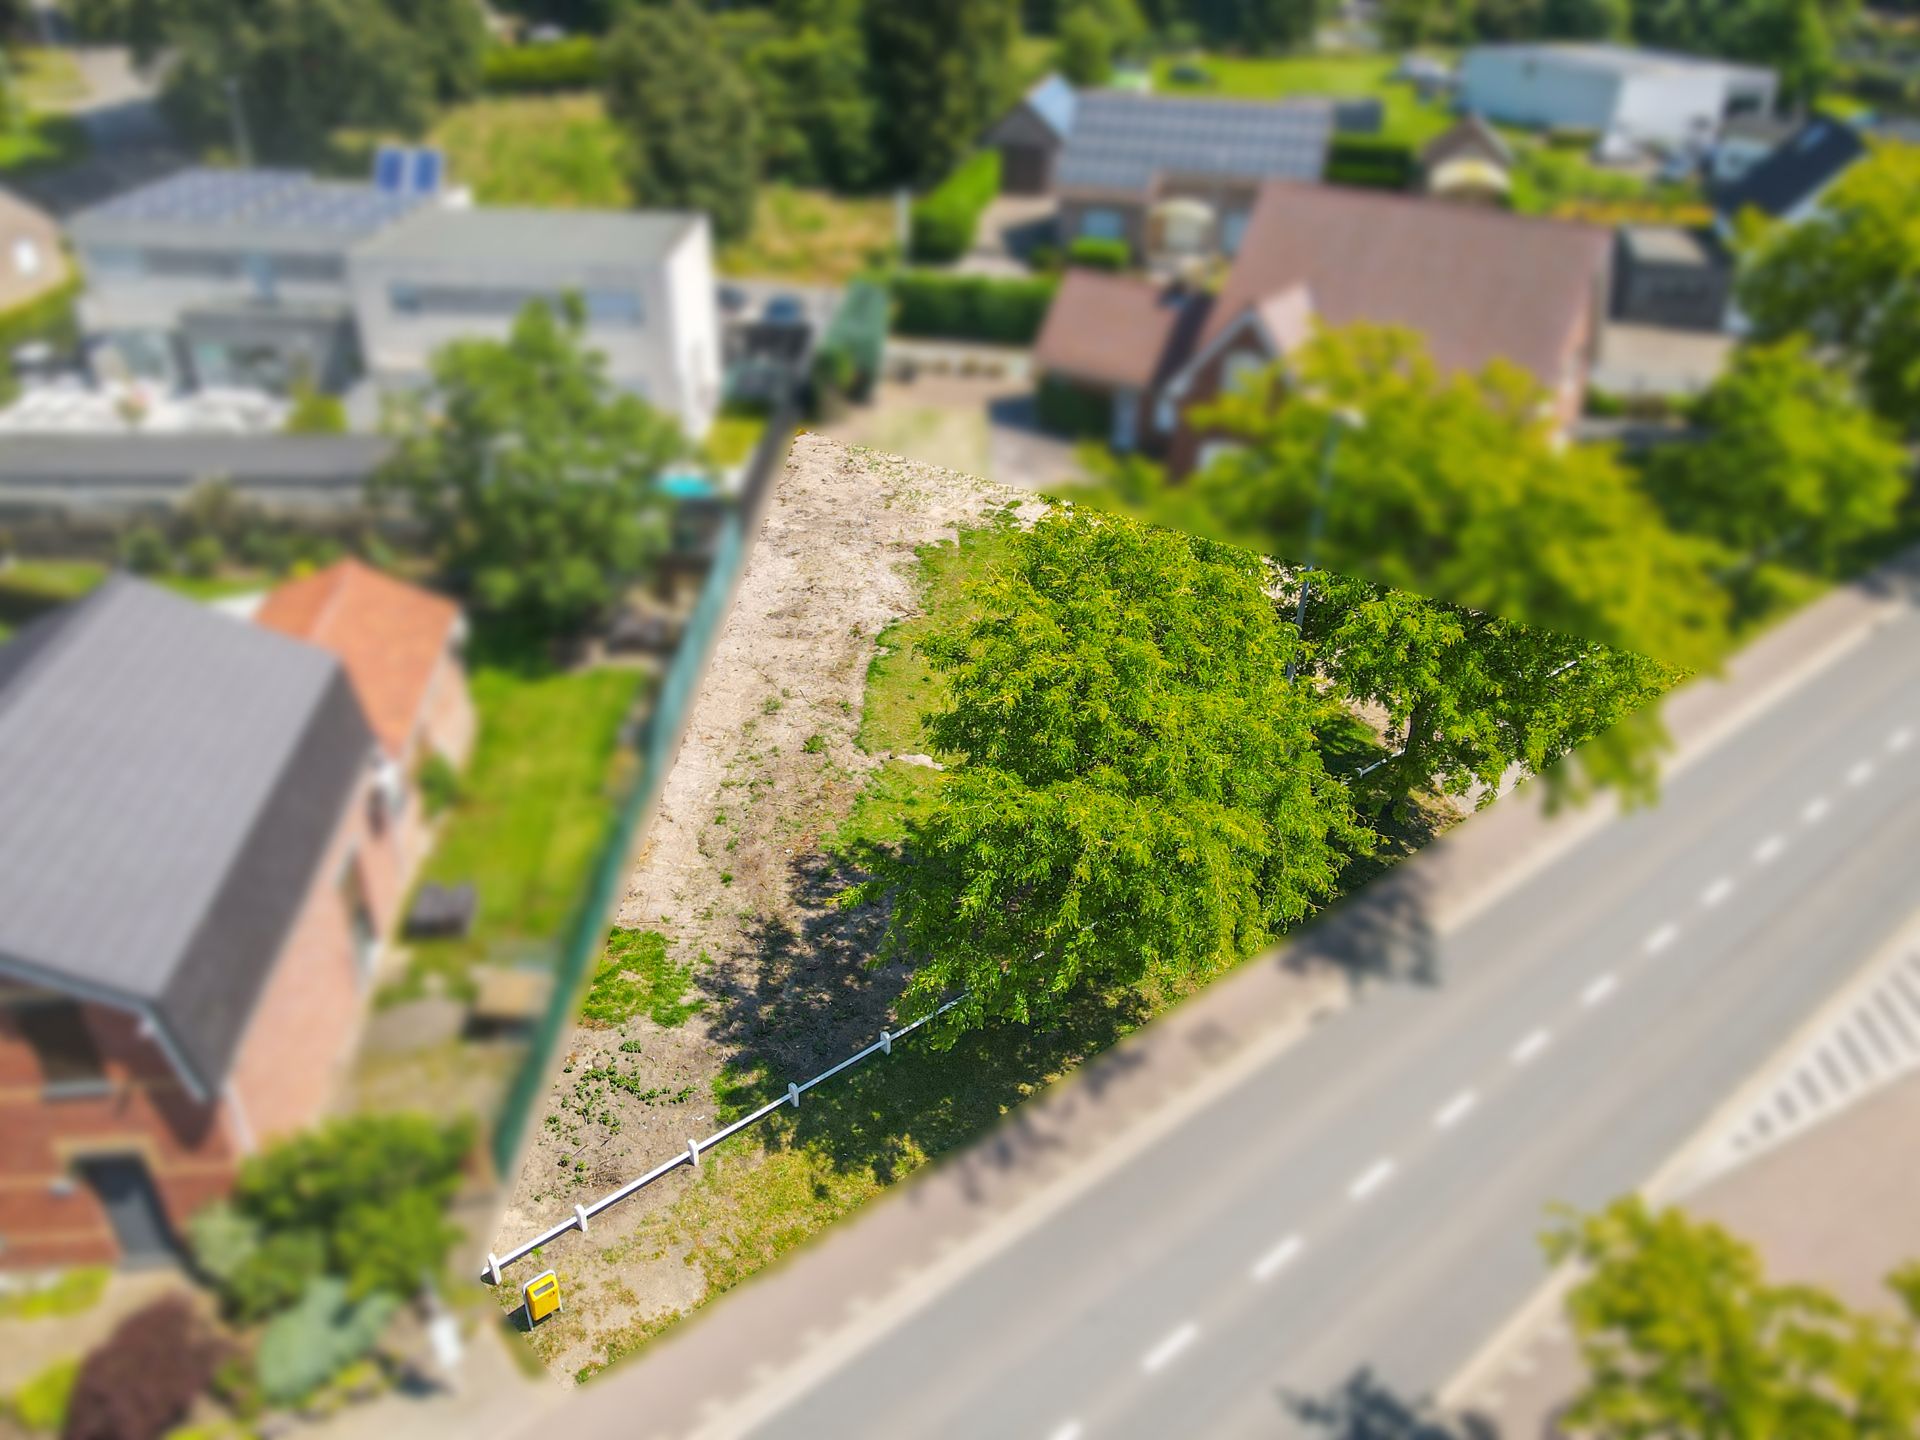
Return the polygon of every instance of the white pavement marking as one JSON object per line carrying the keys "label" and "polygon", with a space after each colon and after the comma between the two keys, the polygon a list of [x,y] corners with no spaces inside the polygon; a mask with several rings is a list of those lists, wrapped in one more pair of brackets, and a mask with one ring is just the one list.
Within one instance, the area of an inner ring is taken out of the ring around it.
{"label": "white pavement marking", "polygon": [[1276,1274],[1296,1257],[1303,1247],[1303,1240],[1296,1234],[1287,1237],[1262,1256],[1252,1268],[1251,1274],[1255,1280],[1264,1282]]}
{"label": "white pavement marking", "polygon": [[1886,743],[1889,753],[1901,753],[1912,743],[1913,733],[1911,729],[1903,726],[1895,730],[1890,734]]}
{"label": "white pavement marking", "polygon": [[1549,1030],[1542,1028],[1532,1032],[1522,1039],[1512,1050],[1510,1058],[1515,1065],[1524,1065],[1541,1053],[1551,1041],[1552,1037]]}
{"label": "white pavement marking", "polygon": [[1651,934],[1644,943],[1644,948],[1647,954],[1657,954],[1669,947],[1678,936],[1678,928],[1671,922],[1660,927]]}
{"label": "white pavement marking", "polygon": [[1777,834],[1765,838],[1753,851],[1754,864],[1765,865],[1770,863],[1782,854],[1786,846],[1786,840]]}
{"label": "white pavement marking", "polygon": [[1599,976],[1586,987],[1581,996],[1582,1004],[1589,1007],[1599,1004],[1608,998],[1617,987],[1617,977],[1611,973],[1606,973]]}
{"label": "white pavement marking", "polygon": [[1701,895],[1701,904],[1709,909],[1720,904],[1732,893],[1735,886],[1729,877],[1723,876],[1717,878],[1704,889]]}
{"label": "white pavement marking", "polygon": [[1077,1420],[1068,1420],[1051,1433],[1049,1440],[1079,1440],[1083,1432],[1083,1425]]}
{"label": "white pavement marking", "polygon": [[1348,1191],[1350,1198],[1356,1201],[1363,1200],[1391,1179],[1395,1171],[1395,1163],[1389,1158],[1382,1158],[1367,1169],[1351,1184]]}
{"label": "white pavement marking", "polygon": [[1816,824],[1824,818],[1830,809],[1829,802],[1823,797],[1815,797],[1806,804],[1802,812],[1802,820],[1808,824]]}
{"label": "white pavement marking", "polygon": [[1477,1096],[1473,1090],[1465,1090],[1453,1097],[1434,1116],[1434,1123],[1437,1128],[1444,1129],[1450,1128],[1466,1116],[1477,1104]]}
{"label": "white pavement marking", "polygon": [[1857,787],[1866,783],[1872,776],[1874,768],[1871,762],[1863,760],[1853,765],[1846,774],[1846,780],[1849,785]]}
{"label": "white pavement marking", "polygon": [[1198,1338],[1199,1332],[1197,1325],[1191,1321],[1183,1324],[1170,1333],[1146,1354],[1141,1361],[1142,1372],[1150,1374],[1160,1370],[1186,1349]]}

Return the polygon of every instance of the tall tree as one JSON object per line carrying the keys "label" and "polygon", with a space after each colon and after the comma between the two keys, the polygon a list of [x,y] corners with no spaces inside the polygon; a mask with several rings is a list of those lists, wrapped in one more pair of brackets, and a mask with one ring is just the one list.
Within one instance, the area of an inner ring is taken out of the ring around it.
{"label": "tall tree", "polygon": [[456,341],[434,355],[431,394],[392,458],[370,485],[375,501],[401,500],[422,525],[447,571],[464,584],[476,607],[543,635],[571,634],[609,607],[623,585],[643,572],[664,541],[663,502],[655,484],[662,468],[687,450],[674,424],[606,380],[602,358],[586,348],[580,306],[572,301],[560,312],[534,302],[519,316],[507,341]]}
{"label": "tall tree", "polygon": [[1545,0],[1542,12],[1542,28],[1546,34],[1558,38],[1605,40],[1624,40],[1630,35],[1632,20],[1631,0]]}
{"label": "tall tree", "polygon": [[1910,486],[1911,461],[1888,427],[1860,404],[1849,376],[1815,360],[1802,337],[1741,347],[1727,373],[1705,394],[1694,415],[1708,433],[1698,444],[1671,446],[1656,455],[1652,472],[1658,496],[1679,525],[1719,540],[1741,560],[1783,557],[1830,569],[1848,547],[1893,528]]}
{"label": "tall tree", "polygon": [[919,0],[912,4],[869,3],[864,14],[875,99],[884,122],[880,137],[892,179],[923,185],[935,183],[949,173],[1011,99],[1008,60],[1019,31],[1019,0]]}
{"label": "tall tree", "polygon": [[857,191],[873,183],[880,161],[876,143],[876,108],[869,91],[863,39],[856,23],[816,24],[808,21],[748,49],[743,60],[758,103],[761,162],[766,174],[798,184]]}
{"label": "tall tree", "polygon": [[1856,372],[1873,409],[1909,436],[1920,429],[1920,237],[1911,220],[1920,210],[1920,147],[1888,144],[1851,168],[1824,194],[1818,215],[1795,224],[1766,226],[1749,216],[1744,225],[1738,299],[1759,340],[1772,340],[1803,332],[1817,345],[1834,349]]}
{"label": "tall tree", "polygon": [[1904,1440],[1920,1431],[1920,1360],[1912,1328],[1853,1311],[1814,1287],[1770,1284],[1752,1249],[1712,1224],[1695,1222],[1678,1210],[1652,1212],[1637,1197],[1563,1226],[1544,1241],[1552,1260],[1577,1260],[1591,1272],[1568,1297],[1567,1308],[1589,1373],[1585,1387],[1561,1421],[1573,1430],[1624,1440]]}
{"label": "tall tree", "polygon": [[1325,703],[1283,677],[1294,638],[1269,599],[1267,566],[1252,555],[1117,517],[1056,510],[1008,540],[1009,559],[969,596],[976,617],[925,644],[926,655],[947,684],[947,704],[930,719],[932,741],[953,759],[929,816],[911,829],[904,850],[874,857],[875,877],[848,897],[855,902],[892,895],[888,949],[913,961],[910,1003],[925,1006],[964,988],[956,1027],[996,1017],[1039,1023],[1077,994],[1141,984],[1174,985],[1208,976],[1240,959],[1330,894],[1346,860],[1371,844],[1341,785],[1323,770],[1313,733]]}
{"label": "tall tree", "polygon": [[689,0],[673,0],[665,5],[628,8],[603,47],[603,90],[608,114],[624,135],[631,186],[640,205],[705,211],[717,237],[723,241],[742,237],[752,228],[758,172],[757,120],[751,87],[741,69],[718,42],[712,20]]}

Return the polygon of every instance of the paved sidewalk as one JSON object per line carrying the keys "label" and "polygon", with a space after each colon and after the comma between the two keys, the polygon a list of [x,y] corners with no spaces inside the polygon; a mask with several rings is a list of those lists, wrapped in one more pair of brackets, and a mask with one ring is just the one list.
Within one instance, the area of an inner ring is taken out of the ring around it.
{"label": "paved sidewalk", "polygon": [[[812,1247],[693,1318],[627,1365],[583,1388],[566,1411],[568,1422],[599,1434],[738,1433],[755,1413],[937,1294],[950,1277],[1007,1243],[1287,1044],[1341,1002],[1354,974],[1423,975],[1434,935],[1456,927],[1608,819],[1611,801],[1556,817],[1544,813],[1544,786],[1522,787],[1375,883],[1287,948],[1252,962],[1008,1116],[996,1133],[917,1176]],[[1890,617],[1916,592],[1920,552],[1862,582],[1824,598],[1747,648],[1718,680],[1698,683],[1671,698],[1664,712],[1676,748],[1668,770],[1680,768]]]}

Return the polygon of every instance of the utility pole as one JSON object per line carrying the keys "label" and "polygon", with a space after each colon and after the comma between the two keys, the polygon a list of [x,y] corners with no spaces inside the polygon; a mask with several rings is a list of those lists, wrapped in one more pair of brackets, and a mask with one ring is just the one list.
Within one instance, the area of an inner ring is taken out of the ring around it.
{"label": "utility pole", "polygon": [[230,74],[225,80],[225,89],[229,99],[229,110],[236,155],[242,168],[252,168],[252,150],[237,80]]}

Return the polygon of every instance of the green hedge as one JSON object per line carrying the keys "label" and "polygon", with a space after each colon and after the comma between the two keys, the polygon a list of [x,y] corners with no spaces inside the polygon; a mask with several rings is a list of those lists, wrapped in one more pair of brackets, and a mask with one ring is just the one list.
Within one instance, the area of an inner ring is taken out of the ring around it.
{"label": "green hedge", "polygon": [[1132,260],[1130,245],[1124,240],[1088,236],[1075,239],[1067,248],[1066,264],[1092,269],[1117,272],[1128,268]]}
{"label": "green hedge", "polygon": [[1042,427],[1054,433],[1074,438],[1105,438],[1112,430],[1112,398],[1104,393],[1083,388],[1060,378],[1049,375],[1042,378],[1035,397],[1036,417]]}
{"label": "green hedge", "polygon": [[911,258],[920,262],[947,263],[958,259],[971,248],[979,216],[999,192],[1001,164],[998,150],[982,149],[963,161],[941,185],[915,202],[911,208],[909,250]]}
{"label": "green hedge", "polygon": [[593,88],[599,84],[601,76],[599,42],[593,36],[580,36],[544,44],[494,47],[483,56],[482,85],[486,91],[497,93],[542,93]]}
{"label": "green hedge", "polygon": [[1056,277],[1018,279],[907,270],[896,275],[891,286],[896,306],[894,330],[903,335],[975,340],[1012,345],[1030,344],[1042,325],[1058,284]]}
{"label": "green hedge", "polygon": [[77,352],[81,340],[75,305],[84,284],[77,271],[66,282],[36,299],[0,314],[0,403],[10,402],[17,388],[10,364],[11,353],[15,348],[36,341],[48,342],[61,352]]}
{"label": "green hedge", "polygon": [[1417,158],[1412,147],[1404,142],[1375,136],[1337,135],[1329,148],[1325,178],[1330,183],[1403,191],[1410,186],[1417,172]]}

